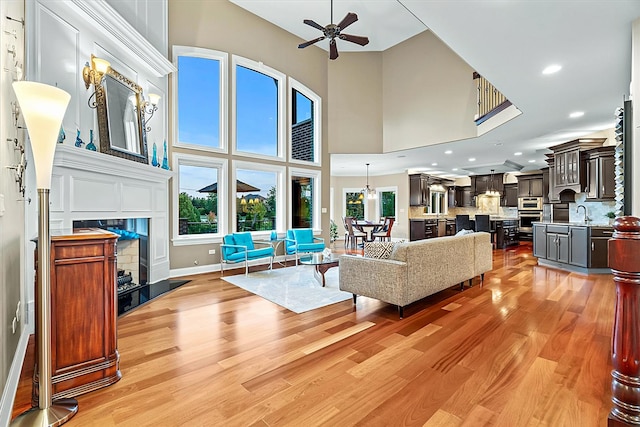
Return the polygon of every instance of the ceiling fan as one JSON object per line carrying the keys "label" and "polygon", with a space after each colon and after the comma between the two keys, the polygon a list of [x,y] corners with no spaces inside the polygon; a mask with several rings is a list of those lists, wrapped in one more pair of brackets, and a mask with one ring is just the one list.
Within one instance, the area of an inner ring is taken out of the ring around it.
{"label": "ceiling fan", "polygon": [[358,20],[357,14],[350,12],[337,24],[333,24],[333,0],[331,0],[331,23],[323,27],[314,21],[306,18],[303,22],[306,24],[322,31],[324,35],[315,39],[299,44],[297,48],[304,48],[324,39],[329,38],[330,40],[330,49],[329,59],[334,60],[339,56],[335,39],[337,38],[364,46],[369,43],[368,37],[345,34],[340,32],[350,25]]}

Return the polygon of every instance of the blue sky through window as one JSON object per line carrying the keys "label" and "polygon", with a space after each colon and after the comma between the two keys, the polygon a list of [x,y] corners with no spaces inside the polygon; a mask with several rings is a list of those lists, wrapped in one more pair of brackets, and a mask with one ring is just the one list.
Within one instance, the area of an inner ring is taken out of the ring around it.
{"label": "blue sky through window", "polygon": [[178,63],[178,128],[179,132],[178,140],[183,143],[193,144],[216,148],[220,147],[219,134],[220,124],[219,120],[220,114],[219,104],[220,94],[220,61],[214,59],[186,56],[178,56]]}
{"label": "blue sky through window", "polygon": [[296,110],[295,114],[294,123],[298,123],[311,118],[312,101],[304,95],[299,92],[294,90],[296,101]]}
{"label": "blue sky through window", "polygon": [[207,198],[207,193],[199,193],[197,190],[201,189],[209,185],[217,182],[217,169],[208,167],[180,165],[179,170],[180,175],[179,180],[180,187],[179,192],[183,192],[192,197],[203,198]]}
{"label": "blue sky through window", "polygon": [[236,68],[236,149],[241,151],[271,156],[278,156],[278,81],[274,78],[239,65]]}

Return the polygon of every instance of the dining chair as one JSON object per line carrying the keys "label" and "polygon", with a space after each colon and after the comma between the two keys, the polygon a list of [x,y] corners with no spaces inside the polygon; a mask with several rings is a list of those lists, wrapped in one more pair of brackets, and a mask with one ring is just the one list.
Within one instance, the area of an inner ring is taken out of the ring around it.
{"label": "dining chair", "polygon": [[386,240],[391,241],[391,232],[395,219],[394,217],[386,217],[384,223],[384,224],[381,230],[373,233],[373,239],[378,238],[382,241]]}
{"label": "dining chair", "polygon": [[477,232],[481,231],[491,233],[491,239],[492,247],[495,243],[494,240],[495,230],[491,230],[490,215],[475,215],[475,231]]}
{"label": "dining chair", "polygon": [[468,230],[472,230],[470,223],[469,215],[466,215],[458,214],[455,219],[456,229],[456,233],[464,229]]}
{"label": "dining chair", "polygon": [[367,236],[367,234],[361,231],[354,228],[354,224],[355,218],[353,217],[346,217],[345,220],[347,228],[348,236],[348,242],[351,249],[355,249],[357,242],[358,238],[362,239],[362,243],[364,244],[364,241]]}

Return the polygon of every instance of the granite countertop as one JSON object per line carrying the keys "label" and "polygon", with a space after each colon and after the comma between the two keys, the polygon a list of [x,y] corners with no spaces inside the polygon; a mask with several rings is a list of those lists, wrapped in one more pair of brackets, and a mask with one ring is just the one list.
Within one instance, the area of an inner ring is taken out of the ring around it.
{"label": "granite countertop", "polygon": [[607,223],[600,223],[588,222],[586,223],[582,221],[576,222],[566,222],[544,221],[537,222],[533,222],[533,224],[557,225],[566,226],[580,226],[589,227],[608,228],[612,229],[614,227]]}

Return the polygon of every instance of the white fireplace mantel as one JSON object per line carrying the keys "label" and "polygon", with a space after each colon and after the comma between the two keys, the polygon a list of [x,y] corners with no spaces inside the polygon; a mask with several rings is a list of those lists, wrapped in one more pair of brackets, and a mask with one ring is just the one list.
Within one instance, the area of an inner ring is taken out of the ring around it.
{"label": "white fireplace mantel", "polygon": [[72,146],[58,145],[55,153],[50,200],[50,222],[52,230],[64,230],[72,228],[74,220],[149,218],[149,255],[148,272],[149,284],[169,278],[169,179],[174,176],[174,172],[121,158]]}

